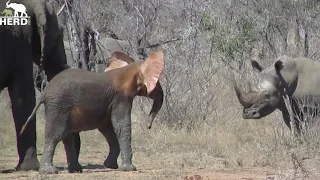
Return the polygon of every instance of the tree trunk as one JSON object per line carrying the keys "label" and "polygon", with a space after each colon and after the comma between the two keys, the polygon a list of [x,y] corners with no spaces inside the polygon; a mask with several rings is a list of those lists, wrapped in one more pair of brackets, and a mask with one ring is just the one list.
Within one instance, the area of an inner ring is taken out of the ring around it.
{"label": "tree trunk", "polygon": [[308,34],[307,29],[299,19],[297,15],[294,15],[291,19],[291,21],[288,32],[287,37],[287,43],[288,51],[289,56],[294,57],[308,57],[309,50],[308,41]]}
{"label": "tree trunk", "polygon": [[78,68],[82,68],[86,70],[88,70],[87,62],[85,60],[85,55],[84,48],[82,43],[83,41],[82,42],[83,27],[78,23],[79,21],[79,17],[77,11],[73,10],[73,0],[68,4],[68,5],[65,12],[66,14],[66,23],[68,31],[69,38],[71,51],[72,51],[72,55],[74,62],[77,66]]}

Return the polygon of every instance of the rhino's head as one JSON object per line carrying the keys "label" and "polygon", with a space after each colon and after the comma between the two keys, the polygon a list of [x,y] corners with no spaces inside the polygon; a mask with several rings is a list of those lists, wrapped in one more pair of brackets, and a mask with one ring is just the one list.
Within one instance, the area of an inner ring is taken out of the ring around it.
{"label": "rhino's head", "polygon": [[257,85],[253,87],[250,87],[250,91],[246,92],[240,89],[235,81],[233,85],[237,95],[239,101],[243,107],[243,115],[242,115],[244,119],[259,119],[268,115],[273,112],[277,108],[278,108],[280,103],[282,99],[281,93],[283,92],[280,87],[281,87],[279,72],[282,68],[282,62],[278,61],[271,66],[272,67],[264,68],[256,61],[252,61],[251,63],[254,70],[259,71],[259,81]]}

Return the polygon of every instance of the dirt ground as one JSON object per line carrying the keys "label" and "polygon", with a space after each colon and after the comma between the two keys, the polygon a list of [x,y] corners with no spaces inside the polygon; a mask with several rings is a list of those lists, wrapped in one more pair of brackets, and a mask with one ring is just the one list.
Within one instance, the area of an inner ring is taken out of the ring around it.
{"label": "dirt ground", "polygon": [[[10,141],[4,141],[2,146],[0,146],[0,180],[7,179],[30,180],[45,179],[43,180],[52,179],[56,180],[69,179],[81,180],[96,179],[124,180],[128,179],[133,180],[161,180],[166,179],[171,180],[237,180],[276,180],[309,179],[320,180],[319,166],[320,162],[316,159],[312,159],[313,163],[305,162],[304,168],[313,172],[307,172],[309,176],[300,177],[301,171],[296,173],[294,172],[291,164],[278,157],[277,164],[286,164],[283,166],[270,166],[261,164],[255,165],[250,163],[254,157],[244,156],[242,160],[238,158],[237,161],[232,161],[232,157],[238,154],[232,156],[223,158],[218,155],[208,153],[210,145],[204,146],[199,145],[200,140],[194,139],[190,134],[189,136],[181,134],[168,133],[167,140],[165,137],[166,132],[161,132],[162,135],[154,134],[145,138],[142,136],[141,129],[139,129],[141,135],[133,139],[133,162],[138,170],[134,172],[123,172],[116,170],[108,169],[103,166],[103,162],[108,152],[108,148],[102,136],[96,131],[87,132],[81,133],[82,144],[79,161],[83,168],[83,173],[68,173],[65,153],[63,144],[59,143],[56,149],[53,163],[60,169],[59,174],[49,175],[40,175],[37,171],[23,172],[12,172],[17,162],[17,154],[15,144],[14,136],[10,136]],[[38,151],[38,158],[40,161],[43,145],[43,136],[39,132]],[[122,158],[118,158],[119,166]],[[260,153],[259,157],[263,157],[264,154]],[[185,144],[187,141],[192,143]],[[137,135],[139,133],[133,132]]]}
{"label": "dirt ground", "polygon": [[137,171],[133,172],[121,172],[117,170],[113,170],[105,168],[101,164],[101,160],[95,159],[91,159],[89,164],[82,163],[84,169],[83,173],[68,173],[66,169],[66,164],[62,162],[60,164],[60,158],[63,162],[63,157],[54,156],[59,159],[56,165],[60,168],[59,174],[49,175],[40,175],[37,171],[21,172],[12,172],[14,165],[15,157],[8,157],[0,159],[0,169],[2,170],[2,174],[0,174],[0,179],[17,179],[21,180],[28,179],[53,179],[57,180],[64,179],[75,179],[79,180],[90,179],[138,179],[172,179],[195,180],[214,180],[218,179],[225,180],[235,180],[242,179],[240,180],[267,179],[275,179],[275,171],[271,169],[265,168],[243,169],[233,170],[235,169],[226,169],[220,170],[205,168],[182,168],[172,169],[161,167],[161,168],[146,166],[139,166]]}
{"label": "dirt ground", "polygon": [[[83,173],[68,173],[65,153],[62,141],[58,144],[53,158],[54,164],[60,169],[59,174],[49,175],[40,175],[37,171],[21,172],[12,171],[18,160],[17,155],[15,131],[12,116],[9,112],[10,104],[4,102],[0,100],[0,145],[0,180],[6,179],[33,180],[41,179],[45,180],[50,179],[60,180],[64,179],[73,180],[103,179],[138,180],[214,180],[298,180],[303,179],[320,180],[320,167],[319,136],[316,135],[306,143],[297,147],[292,145],[289,136],[274,128],[283,126],[272,124],[272,121],[246,121],[234,119],[229,124],[224,116],[215,124],[211,126],[207,125],[192,131],[170,129],[155,122],[152,130],[148,130],[142,118],[133,117],[132,131],[133,164],[139,169],[134,172],[121,172],[117,170],[106,169],[102,164],[108,153],[109,148],[104,138],[98,130],[81,132],[81,148],[79,161],[83,168]],[[37,116],[37,147],[38,159],[40,160],[44,145],[44,125],[43,106]],[[121,158],[118,158],[118,163],[121,164]]]}

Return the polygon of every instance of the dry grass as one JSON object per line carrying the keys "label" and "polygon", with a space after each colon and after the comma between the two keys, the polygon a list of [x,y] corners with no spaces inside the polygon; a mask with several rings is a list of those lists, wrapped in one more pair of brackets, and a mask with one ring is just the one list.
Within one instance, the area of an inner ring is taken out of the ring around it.
{"label": "dry grass", "polygon": [[[311,179],[317,179],[320,168],[320,159],[319,137],[313,137],[314,139],[298,146],[292,140],[289,131],[280,120],[277,112],[262,120],[243,120],[240,115],[240,107],[234,99],[234,95],[226,82],[224,93],[229,94],[227,99],[222,96],[217,100],[218,105],[211,122],[205,122],[201,127],[192,130],[184,128],[178,130],[174,128],[169,128],[156,122],[151,130],[146,130],[146,123],[144,118],[140,118],[142,113],[134,109],[135,114],[140,114],[139,117],[133,115],[133,149],[134,153],[133,160],[139,171],[126,173],[102,168],[102,164],[108,152],[108,148],[102,135],[96,130],[81,133],[82,145],[81,149],[80,162],[84,167],[84,174],[68,174],[65,170],[56,175],[41,176],[36,172],[21,172],[5,174],[0,174],[0,179],[78,179],[121,179],[193,179],[199,175],[205,179],[264,179],[268,177],[276,179],[293,179],[293,177],[307,177]],[[2,114],[0,125],[0,169],[13,168],[17,162],[14,132],[14,126],[10,112],[10,105],[6,90],[1,92],[0,114]],[[44,126],[43,105],[37,113],[38,141],[38,154],[42,153]],[[67,167],[63,145],[59,142],[54,158],[55,165],[63,168]]]}
{"label": "dry grass", "polygon": [[[255,1],[244,3],[240,1],[147,1],[121,1],[111,1],[105,4],[100,1],[75,1],[74,7],[80,4],[81,14],[79,24],[91,24],[101,33],[101,37],[107,36],[109,30],[114,32],[120,39],[129,40],[136,49],[141,43],[154,44],[181,37],[181,41],[164,45],[166,49],[166,66],[162,83],[167,98],[162,111],[157,117],[157,121],[151,130],[146,130],[145,113],[135,106],[133,120],[133,161],[139,172],[122,172],[105,169],[101,166],[108,152],[108,148],[104,139],[97,130],[81,133],[82,144],[80,162],[84,167],[84,173],[69,174],[64,169],[57,175],[40,176],[37,172],[19,172],[0,175],[0,179],[166,179],[200,179],[197,174],[206,179],[320,179],[320,128],[316,126],[299,147],[292,139],[289,130],[283,123],[279,111],[261,120],[242,120],[241,115],[241,108],[226,78],[228,70],[221,70],[221,67],[231,66],[238,70],[241,63],[241,77],[253,77],[250,65],[250,59],[257,59],[264,65],[270,65],[278,55],[287,54],[287,39],[290,28],[295,26],[308,31],[309,55],[314,59],[319,59],[318,47],[319,43],[319,22],[316,15],[312,19],[310,15],[317,13],[319,8],[311,3],[282,1],[261,1],[257,7]],[[2,91],[0,98],[0,170],[13,168],[17,162],[16,140],[7,91]],[[44,126],[43,105],[37,113],[38,154],[42,153],[44,138]],[[63,144],[59,143],[55,152],[54,164],[63,168],[67,167]],[[290,24],[292,18],[298,18],[305,27],[297,24]],[[156,17],[148,25],[146,23],[150,17]],[[213,94],[215,98],[210,102],[208,97]],[[199,121],[202,123],[198,126],[191,124]],[[201,122],[203,113],[207,113],[205,118]],[[176,121],[183,121],[177,126]],[[277,32],[273,29],[281,28]],[[147,38],[139,42],[142,37]]]}

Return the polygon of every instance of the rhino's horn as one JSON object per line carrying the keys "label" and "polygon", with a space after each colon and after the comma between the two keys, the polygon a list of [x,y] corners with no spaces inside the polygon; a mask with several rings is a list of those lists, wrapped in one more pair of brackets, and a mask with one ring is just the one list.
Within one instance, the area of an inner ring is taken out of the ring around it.
{"label": "rhino's horn", "polygon": [[250,97],[250,94],[240,89],[237,84],[233,76],[233,87],[235,91],[239,101],[243,107],[247,108],[251,106],[252,104],[253,103],[249,102],[250,98],[247,97]]}

